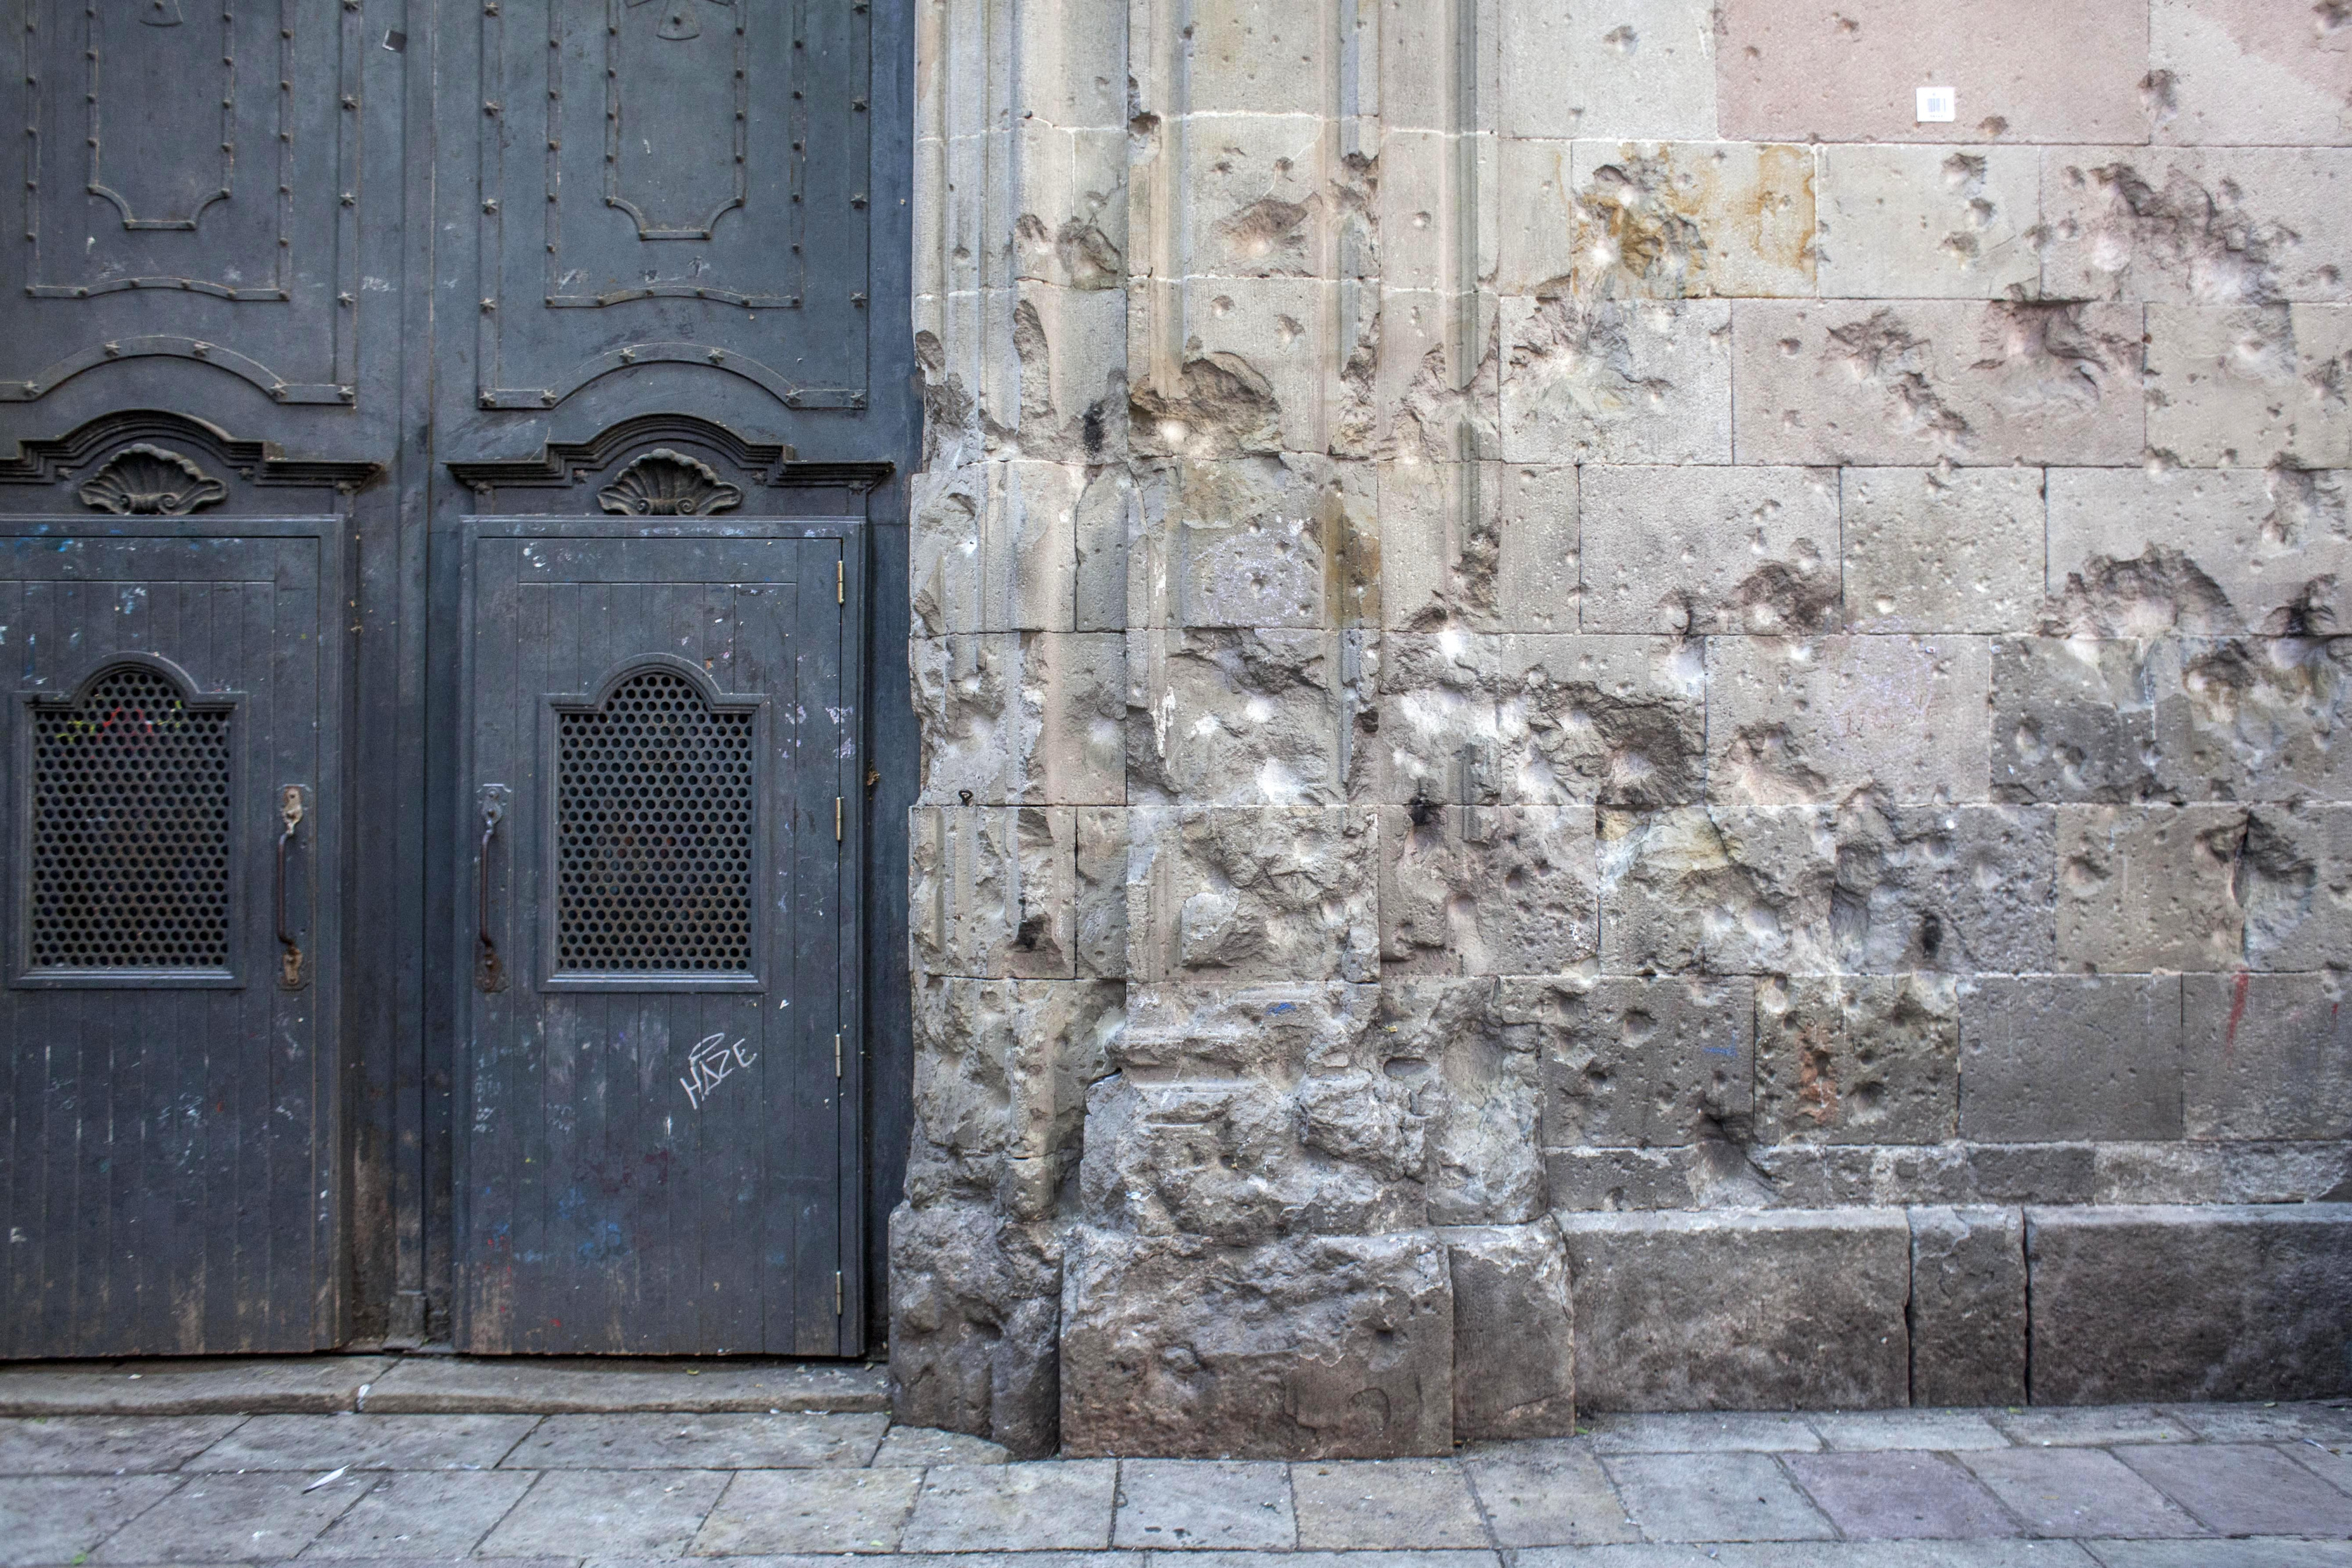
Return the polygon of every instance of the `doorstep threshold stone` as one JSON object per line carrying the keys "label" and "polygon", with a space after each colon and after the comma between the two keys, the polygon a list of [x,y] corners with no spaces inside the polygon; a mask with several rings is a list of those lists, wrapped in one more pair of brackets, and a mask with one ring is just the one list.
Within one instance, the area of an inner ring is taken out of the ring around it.
{"label": "doorstep threshold stone", "polygon": [[880,1412],[888,1409],[887,1375],[879,1364],[649,1360],[599,1363],[572,1357],[555,1361],[423,1355],[404,1357],[372,1383],[356,1407],[372,1414],[530,1414],[790,1412]]}
{"label": "doorstep threshold stone", "polygon": [[391,1358],[377,1356],[290,1356],[32,1364],[0,1367],[0,1416],[184,1416],[234,1414],[315,1414],[353,1410],[361,1389],[394,1364]]}

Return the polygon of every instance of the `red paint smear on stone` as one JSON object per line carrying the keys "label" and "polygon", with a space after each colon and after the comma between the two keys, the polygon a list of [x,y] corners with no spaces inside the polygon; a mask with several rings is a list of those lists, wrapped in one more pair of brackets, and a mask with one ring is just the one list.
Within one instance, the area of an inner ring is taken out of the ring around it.
{"label": "red paint smear on stone", "polygon": [[2245,1009],[2249,987],[2249,973],[2242,968],[2235,977],[2231,1006],[2225,1036],[2224,1061],[2228,1064],[2233,1053],[2235,1038]]}

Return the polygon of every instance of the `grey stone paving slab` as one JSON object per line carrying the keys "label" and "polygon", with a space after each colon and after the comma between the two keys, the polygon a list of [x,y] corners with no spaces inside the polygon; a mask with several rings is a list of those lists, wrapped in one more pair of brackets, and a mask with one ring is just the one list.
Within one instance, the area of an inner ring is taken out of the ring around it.
{"label": "grey stone paving slab", "polygon": [[1597,1416],[1591,1418],[1591,1442],[1596,1453],[1759,1451],[1811,1451],[1822,1447],[1819,1437],[1805,1418],[1791,1413],[1704,1412]]}
{"label": "grey stone paving slab", "polygon": [[2197,1522],[2112,1455],[2097,1449],[2053,1448],[1969,1452],[1958,1456],[2035,1534],[2059,1537],[2175,1537],[2205,1534]]}
{"label": "grey stone paving slab", "polygon": [[[1500,1555],[1492,1550],[1436,1550],[1433,1551],[1358,1551],[1338,1552],[1308,1551],[1276,1553],[1252,1552],[1191,1552],[1154,1554],[1149,1559],[1151,1568],[1499,1568]],[[1029,1568],[1030,1560],[1023,1558],[1016,1568]]]}
{"label": "grey stone paving slab", "polygon": [[1492,1445],[1465,1461],[1465,1469],[1497,1542],[1506,1547],[1637,1542],[1641,1536],[1589,1445],[1574,1439]]}
{"label": "grey stone paving slab", "polygon": [[61,1416],[0,1419],[0,1475],[83,1473],[105,1475],[173,1470],[236,1427],[241,1418],[231,1415],[180,1417]]}
{"label": "grey stone paving slab", "polygon": [[176,1478],[148,1475],[105,1477],[63,1475],[0,1479],[0,1563],[14,1568],[23,1565],[71,1563],[164,1498],[181,1483]]}
{"label": "grey stone paving slab", "polygon": [[2251,1445],[2205,1445],[2129,1448],[2115,1449],[2116,1456],[2216,1532],[2225,1535],[2352,1536],[2352,1497],[2273,1448]]}
{"label": "grey stone paving slab", "polygon": [[1462,1469],[1448,1460],[1302,1461],[1292,1466],[1292,1488],[1302,1549],[1413,1549],[1478,1548],[1491,1544]]}
{"label": "grey stone paving slab", "polygon": [[1514,1554],[1516,1568],[2097,1568],[2094,1559],[2073,1542],[2006,1539],[1990,1542],[1892,1542],[1612,1546],[1577,1551],[1533,1550]]}
{"label": "grey stone paving slab", "polygon": [[320,1534],[303,1555],[307,1557],[361,1558],[464,1558],[512,1508],[531,1484],[533,1477],[491,1471],[458,1472],[404,1472],[383,1476]]}
{"label": "grey stone paving slab", "polygon": [[2096,1541],[2084,1543],[2105,1568],[2352,1568],[2352,1542],[2250,1539],[2201,1542],[2159,1541]]}
{"label": "grey stone paving slab", "polygon": [[684,1414],[560,1415],[545,1418],[503,1460],[503,1468],[522,1469],[764,1469],[865,1465],[882,1441],[888,1416],[879,1414],[819,1415]]}
{"label": "grey stone paving slab", "polygon": [[920,1472],[908,1468],[876,1469],[768,1470],[736,1475],[705,1521],[692,1546],[693,1553],[734,1556],[761,1553],[889,1552],[897,1548],[922,1480]]}
{"label": "grey stone paving slab", "polygon": [[546,1471],[478,1548],[485,1556],[681,1555],[731,1478],[725,1471]]}
{"label": "grey stone paving slab", "polygon": [[1784,1541],[1831,1538],[1836,1531],[1783,1472],[1775,1456],[1763,1453],[1686,1453],[1614,1456],[1604,1464],[1625,1502],[1627,1511],[1648,1539],[1656,1542]]}
{"label": "grey stone paving slab", "polygon": [[362,1408],[378,1413],[458,1414],[476,1413],[594,1414],[629,1412],[876,1412],[888,1409],[887,1374],[879,1365],[718,1362],[683,1365],[672,1361],[514,1361],[439,1356],[408,1356],[373,1383]]}
{"label": "grey stone paving slab", "polygon": [[2279,1444],[2280,1450],[2347,1493],[2352,1495],[2352,1446],[2344,1445],[2329,1446],[2312,1439]]}
{"label": "grey stone paving slab", "polygon": [[272,1474],[195,1476],[107,1540],[91,1556],[100,1563],[205,1563],[284,1559],[300,1552],[374,1483],[374,1476],[352,1476],[313,1490],[303,1475]]}
{"label": "grey stone paving slab", "polygon": [[186,1468],[193,1471],[288,1470],[317,1475],[335,1469],[421,1470],[489,1469],[531,1429],[539,1418],[526,1416],[417,1416],[343,1414],[266,1416],[250,1418],[191,1460]]}
{"label": "grey stone paving slab", "polygon": [[2009,1447],[2009,1440],[1981,1412],[1942,1409],[1914,1409],[1811,1415],[1809,1421],[1830,1449],[1849,1451],[1888,1450],[1944,1451]]}
{"label": "grey stone paving slab", "polygon": [[961,1433],[929,1428],[892,1426],[870,1463],[877,1467],[927,1467],[939,1464],[994,1464],[1006,1462],[1009,1456],[1001,1445]]}
{"label": "grey stone paving slab", "polygon": [[1108,1546],[1114,1509],[1117,1463],[1109,1460],[1027,1462],[998,1466],[941,1466],[929,1470],[901,1542],[907,1550],[939,1552],[1007,1552],[1096,1549]]}
{"label": "grey stone paving slab", "polygon": [[1298,1542],[1287,1465],[1279,1462],[1228,1461],[1128,1460],[1120,1463],[1113,1545],[1123,1548],[1288,1550]]}
{"label": "grey stone paving slab", "polygon": [[1853,1539],[1963,1539],[2015,1536],[2024,1531],[1997,1499],[1974,1476],[1937,1453],[1884,1450],[1785,1456],[1786,1469],[1844,1536]]}
{"label": "grey stone paving slab", "polygon": [[2149,1406],[2043,1407],[1988,1412],[1990,1421],[2022,1447],[2068,1446],[2105,1447],[2121,1443],[2138,1444],[2189,1442],[2196,1439],[2189,1428]]}
{"label": "grey stone paving slab", "polygon": [[2352,1409],[2336,1404],[2259,1404],[2174,1405],[2160,1406],[2165,1414],[2189,1427],[2200,1439],[2216,1442],[2278,1442],[2310,1437],[2325,1442],[2352,1443]]}
{"label": "grey stone paving slab", "polygon": [[386,1357],[317,1356],[42,1364],[0,1369],[0,1416],[74,1414],[178,1416],[281,1412],[326,1412],[352,1409],[360,1389],[393,1364]]}

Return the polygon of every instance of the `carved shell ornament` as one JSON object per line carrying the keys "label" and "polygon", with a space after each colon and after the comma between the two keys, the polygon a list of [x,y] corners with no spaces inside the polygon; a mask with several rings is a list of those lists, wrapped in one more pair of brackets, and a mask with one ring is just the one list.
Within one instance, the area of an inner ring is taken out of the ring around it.
{"label": "carved shell ornament", "polygon": [[79,498],[87,506],[120,516],[184,516],[225,499],[228,493],[226,484],[205,474],[194,462],[173,451],[141,442],[122,449],[78,491]]}
{"label": "carved shell ornament", "polygon": [[605,512],[635,516],[706,516],[731,509],[740,504],[743,493],[738,486],[722,482],[713,468],[679,452],[662,447],[647,453],[623,470],[613,484],[598,492],[598,501]]}

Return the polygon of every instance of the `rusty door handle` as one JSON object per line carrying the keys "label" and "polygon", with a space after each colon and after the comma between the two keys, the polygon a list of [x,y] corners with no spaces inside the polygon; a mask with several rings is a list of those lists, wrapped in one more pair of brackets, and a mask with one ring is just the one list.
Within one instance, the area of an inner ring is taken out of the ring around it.
{"label": "rusty door handle", "polygon": [[477,986],[484,994],[494,994],[507,988],[504,969],[492,928],[490,895],[491,868],[490,852],[494,836],[504,817],[510,790],[504,785],[491,784],[481,787],[479,810],[483,824],[478,857]]}
{"label": "rusty door handle", "polygon": [[289,929],[287,883],[287,873],[289,851],[305,813],[303,791],[299,785],[287,785],[281,789],[279,812],[283,827],[277,844],[275,907],[277,936],[281,946],[281,968],[279,983],[283,989],[297,990],[304,986],[304,955],[294,934]]}

